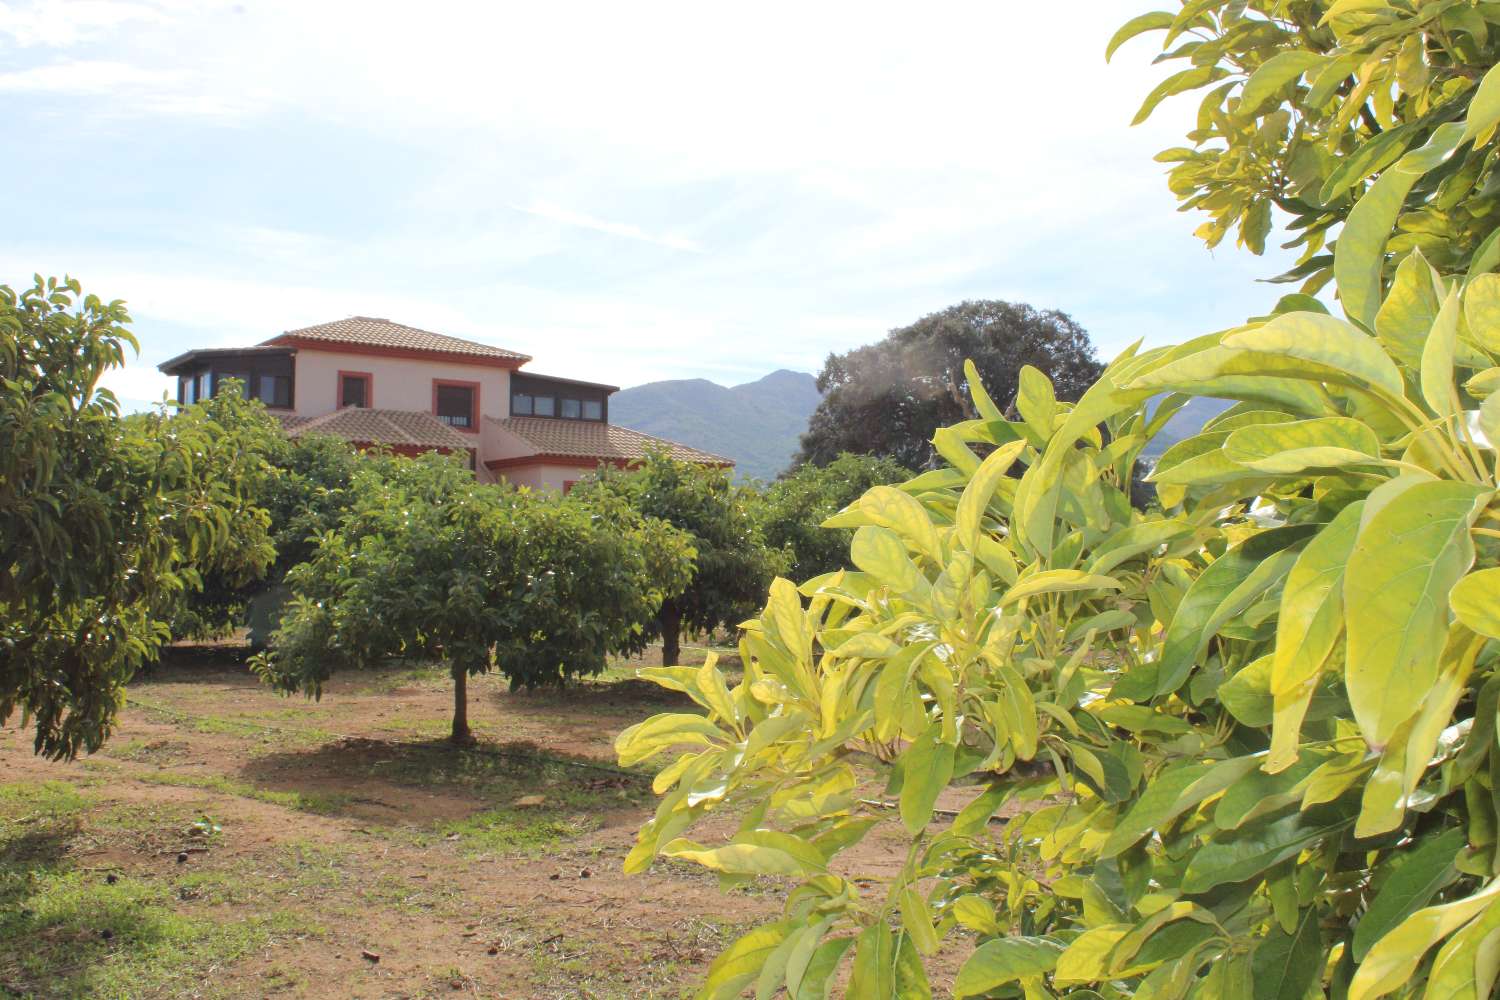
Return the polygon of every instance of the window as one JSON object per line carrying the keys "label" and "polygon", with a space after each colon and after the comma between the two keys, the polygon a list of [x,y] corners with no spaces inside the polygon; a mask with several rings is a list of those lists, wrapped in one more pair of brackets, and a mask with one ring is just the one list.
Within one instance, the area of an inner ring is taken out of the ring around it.
{"label": "window", "polygon": [[258,397],[267,407],[290,408],[292,404],[291,399],[292,380],[290,376],[280,375],[260,375],[259,380],[259,390]]}
{"label": "window", "polygon": [[197,399],[197,376],[191,376],[180,378],[181,387],[180,392],[182,402],[186,405],[190,405],[196,403]]}
{"label": "window", "polygon": [[339,372],[339,408],[348,407],[369,408],[372,404],[372,377],[369,373]]}
{"label": "window", "polygon": [[561,400],[561,417],[569,419],[580,419],[581,415],[581,404],[579,400],[565,398]]}
{"label": "window", "polygon": [[517,416],[532,415],[533,411],[533,397],[528,394],[522,394],[518,393],[513,396],[511,411],[512,416]]}
{"label": "window", "polygon": [[472,383],[447,383],[434,381],[434,412],[439,420],[456,428],[473,430],[477,422],[477,385]]}
{"label": "window", "polygon": [[534,399],[534,415],[549,417],[555,416],[555,398],[551,396],[536,396]]}
{"label": "window", "polygon": [[584,400],[582,406],[583,419],[595,421],[601,421],[603,418],[603,410],[602,403],[597,400]]}

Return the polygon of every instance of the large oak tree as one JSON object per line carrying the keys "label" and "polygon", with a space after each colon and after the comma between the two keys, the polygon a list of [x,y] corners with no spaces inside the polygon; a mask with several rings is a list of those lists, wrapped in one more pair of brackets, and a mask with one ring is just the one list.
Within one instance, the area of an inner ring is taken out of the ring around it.
{"label": "large oak tree", "polygon": [[895,330],[877,343],[828,357],[817,381],[824,398],[810,420],[796,462],[826,465],[843,453],[868,454],[891,459],[908,468],[928,468],[935,457],[930,439],[937,429],[975,416],[962,365],[971,358],[996,401],[1007,404],[1016,394],[1019,369],[1029,364],[1051,377],[1059,398],[1074,401],[1102,372],[1087,333],[1065,313],[996,300],[965,301]]}

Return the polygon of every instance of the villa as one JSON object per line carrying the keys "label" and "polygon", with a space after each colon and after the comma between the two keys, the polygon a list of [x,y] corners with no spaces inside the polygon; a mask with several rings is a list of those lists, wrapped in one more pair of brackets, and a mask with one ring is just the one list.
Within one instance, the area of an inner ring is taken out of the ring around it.
{"label": "villa", "polygon": [[532,357],[513,351],[415,328],[384,319],[359,316],[286,332],[255,347],[191,350],[160,365],[159,370],[178,379],[177,399],[186,405],[211,396],[226,379],[239,379],[245,392],[280,417],[289,435],[326,434],[343,438],[362,448],[379,447],[410,455],[432,450],[464,456],[480,480],[567,491],[579,478],[603,464],[626,466],[644,457],[650,448],[664,448],[676,459],[726,468],[734,464],[728,459],[609,423],[609,398],[619,387],[521,371]]}

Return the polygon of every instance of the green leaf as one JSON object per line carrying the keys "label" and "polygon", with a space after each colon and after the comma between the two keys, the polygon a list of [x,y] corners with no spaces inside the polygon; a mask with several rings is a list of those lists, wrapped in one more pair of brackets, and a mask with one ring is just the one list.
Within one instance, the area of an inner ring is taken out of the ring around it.
{"label": "green leaf", "polygon": [[1350,375],[1362,382],[1380,388],[1393,397],[1400,397],[1405,389],[1400,372],[1376,340],[1348,323],[1327,315],[1305,312],[1284,314],[1257,328],[1230,333],[1221,343],[1227,348],[1285,356],[1308,362]]}
{"label": "green leaf", "polygon": [[1447,633],[1449,592],[1473,563],[1474,551],[1468,530],[1492,492],[1470,484],[1431,481],[1411,486],[1372,516],[1363,527],[1350,557],[1344,583],[1349,660],[1345,677],[1350,705],[1368,744],[1382,750],[1398,726],[1415,713],[1436,676]]}
{"label": "green leaf", "polygon": [[1171,12],[1149,12],[1132,18],[1117,30],[1107,44],[1105,56],[1107,63],[1122,44],[1133,38],[1152,30],[1164,30],[1170,27],[1175,19]]}
{"label": "green leaf", "polygon": [[1219,700],[1236,720],[1246,726],[1263,727],[1271,724],[1273,717],[1273,698],[1270,691],[1270,679],[1273,656],[1267,655],[1259,658],[1239,670],[1227,681],[1219,686],[1217,694]]}
{"label": "green leaf", "polygon": [[1296,760],[1299,729],[1317,682],[1343,631],[1343,584],[1345,568],[1358,535],[1364,500],[1346,507],[1306,545],[1287,577],[1282,594],[1270,681],[1274,707],[1272,747],[1265,769],[1273,772],[1281,770]]}
{"label": "green leaf", "polygon": [[1204,66],[1180,71],[1170,76],[1157,85],[1148,95],[1132,121],[1131,125],[1138,125],[1147,120],[1156,107],[1167,97],[1206,85],[1227,76],[1229,71],[1219,66]]}
{"label": "green leaf", "polygon": [[983,516],[999,486],[1020,454],[1027,446],[1025,441],[1015,441],[999,448],[986,457],[963,491],[958,504],[955,520],[958,529],[960,542],[966,550],[973,552],[977,549]]}
{"label": "green leaf", "polygon": [[1454,880],[1457,874],[1454,861],[1466,842],[1464,830],[1453,829],[1427,839],[1414,848],[1404,848],[1385,864],[1392,869],[1388,874],[1377,870],[1376,876],[1382,879],[1379,890],[1356,927],[1352,945],[1355,961],[1362,961],[1372,946],[1416,911],[1427,905],[1436,893]]}
{"label": "green leaf", "polygon": [[1223,451],[1235,463],[1258,472],[1279,475],[1296,474],[1312,468],[1339,468],[1351,465],[1366,465],[1379,461],[1380,442],[1374,431],[1361,421],[1345,417],[1327,417],[1296,421],[1248,426],[1233,431],[1224,442]]}
{"label": "green leaf", "polygon": [[877,998],[895,998],[895,942],[889,925],[881,920],[862,931],[857,940],[856,954],[849,983],[848,991],[850,996]]}
{"label": "green leaf", "polygon": [[931,518],[920,502],[905,492],[890,486],[878,485],[868,490],[860,499],[860,509],[878,525],[894,531],[919,551],[940,564],[943,560],[943,553]]}
{"label": "green leaf", "polygon": [[1210,841],[1198,850],[1189,861],[1181,882],[1181,891],[1191,894],[1204,893],[1218,885],[1246,881],[1282,862],[1294,857],[1332,832],[1349,824],[1352,820],[1319,820],[1309,813],[1294,812],[1271,823],[1242,829]]}
{"label": "green leaf", "polygon": [[1406,154],[1393,168],[1387,169],[1355,204],[1344,224],[1335,247],[1334,272],[1343,306],[1347,315],[1367,329],[1374,329],[1381,297],[1386,245],[1409,192],[1421,175],[1447,157],[1458,144],[1463,132],[1462,126],[1450,123],[1437,128],[1425,147]]}
{"label": "green leaf", "polygon": [[983,995],[999,987],[1025,977],[1038,976],[1052,971],[1064,949],[1063,945],[1049,938],[1033,937],[1003,937],[983,943],[963,965],[954,983],[954,998]]}
{"label": "green leaf", "polygon": [[1476,633],[1494,639],[1500,639],[1500,568],[1491,568],[1468,573],[1453,588],[1449,597],[1450,605],[1459,622]]}
{"label": "green leaf", "polygon": [[664,855],[694,862],[725,874],[738,875],[762,875],[805,876],[823,870],[821,857],[812,862],[782,848],[746,843],[732,843],[722,847],[709,849],[690,840],[678,839],[667,845],[660,851]]}
{"label": "green leaf", "polygon": [[1023,599],[1043,594],[1096,590],[1119,590],[1122,586],[1119,581],[1107,576],[1089,574],[1076,570],[1047,570],[1026,577],[1007,590],[998,603],[1001,608]]}
{"label": "green leaf", "polygon": [[1469,280],[1463,294],[1464,316],[1469,333],[1480,345],[1493,354],[1500,353],[1500,274],[1481,274]]}
{"label": "green leaf", "polygon": [[1305,997],[1314,983],[1320,980],[1325,962],[1316,907],[1310,907],[1301,911],[1294,931],[1289,934],[1276,925],[1256,948],[1252,960],[1253,1000],[1279,1000]]}
{"label": "green leaf", "polygon": [[755,928],[739,938],[712,963],[704,983],[698,994],[699,1000],[728,1000],[739,995],[740,991],[758,976],[763,965],[791,931],[800,925],[795,921],[782,921]]}
{"label": "green leaf", "polygon": [[1250,77],[1242,91],[1238,115],[1251,116],[1287,84],[1297,79],[1304,73],[1329,61],[1328,56],[1305,50],[1287,50],[1279,53],[1260,65]]}
{"label": "green leaf", "polygon": [[1159,831],[1178,816],[1226,788],[1254,769],[1258,761],[1251,756],[1212,764],[1186,764],[1167,769],[1147,782],[1145,789],[1130,811],[1121,819],[1099,850],[1100,859],[1112,859],[1153,831]]}
{"label": "green leaf", "polygon": [[829,983],[847,951],[854,946],[856,939],[852,937],[840,937],[825,941],[816,948],[804,969],[799,986],[793,996],[795,1000],[825,1000]]}
{"label": "green leaf", "polygon": [[1452,416],[1457,412],[1458,402],[1454,382],[1454,357],[1457,343],[1460,303],[1458,289],[1454,288],[1447,297],[1424,345],[1420,368],[1420,382],[1423,396],[1432,412],[1439,416]]}
{"label": "green leaf", "polygon": [[1413,914],[1375,943],[1358,966],[1349,987],[1348,1000],[1371,1000],[1388,994],[1408,983],[1427,950],[1488,908],[1500,894],[1500,881],[1495,881],[1470,897],[1439,906],[1430,907]]}
{"label": "green leaf", "polygon": [[1398,266],[1389,291],[1376,316],[1375,327],[1378,337],[1392,355],[1413,370],[1420,369],[1423,348],[1441,305],[1435,286],[1433,269],[1419,251],[1413,250]]}
{"label": "green leaf", "polygon": [[917,593],[926,589],[927,581],[909,557],[906,546],[895,532],[883,527],[865,526],[857,529],[851,544],[851,559],[857,567],[898,592],[904,594]]}
{"label": "green leaf", "polygon": [[1313,534],[1317,527],[1308,525],[1289,525],[1257,533],[1216,560],[1195,580],[1177,609],[1168,628],[1152,694],[1160,697],[1174,691],[1183,683],[1222,624],[1249,605],[1262,589],[1289,571],[1297,555],[1291,549]]}
{"label": "green leaf", "polygon": [[930,821],[937,797],[947,786],[952,777],[954,762],[954,746],[941,741],[941,725],[934,724],[911,744],[900,756],[903,778],[899,805],[901,818],[908,831],[914,836],[921,832]]}
{"label": "green leaf", "polygon": [[1485,74],[1470,101],[1461,141],[1470,141],[1500,122],[1500,67],[1491,67]]}
{"label": "green leaf", "polygon": [[662,750],[679,745],[713,745],[725,739],[725,733],[702,716],[683,713],[663,713],[652,717],[625,730],[616,739],[615,747],[621,766],[628,766],[650,758]]}

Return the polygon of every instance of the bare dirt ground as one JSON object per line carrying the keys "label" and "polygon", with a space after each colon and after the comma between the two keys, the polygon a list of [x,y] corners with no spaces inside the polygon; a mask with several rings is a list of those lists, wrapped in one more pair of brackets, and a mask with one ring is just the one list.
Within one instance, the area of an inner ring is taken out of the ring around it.
{"label": "bare dirt ground", "polygon": [[[623,876],[621,862],[654,805],[648,782],[614,771],[612,744],[619,730],[656,712],[676,709],[678,695],[627,677],[634,660],[600,680],[562,691],[511,693],[498,677],[470,682],[470,718],[481,743],[470,752],[443,745],[451,706],[450,683],[439,669],[395,669],[336,678],[318,703],[267,691],[226,649],[186,652],[132,684],[117,730],[103,752],[68,764],[37,759],[16,718],[0,734],[0,997],[363,997],[635,998],[689,996],[713,957],[745,928],[775,917],[782,900],[777,883],[721,893],[717,880],[690,866],[661,862],[647,875]],[[866,875],[890,874],[901,862],[895,827],[882,825],[845,862]],[[952,958],[936,963],[939,982],[952,973]]]}

